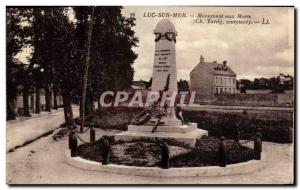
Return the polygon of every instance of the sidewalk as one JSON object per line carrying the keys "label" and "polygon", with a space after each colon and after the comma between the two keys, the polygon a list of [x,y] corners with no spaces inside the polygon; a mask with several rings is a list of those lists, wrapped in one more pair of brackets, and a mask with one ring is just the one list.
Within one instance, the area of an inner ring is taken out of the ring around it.
{"label": "sidewalk", "polygon": [[[22,120],[12,121],[7,122],[6,129],[6,151],[9,151],[17,147],[17,146],[21,146],[25,143],[33,140],[45,134],[54,130],[59,127],[59,125],[63,123],[64,121],[64,116],[63,109],[59,109],[47,114],[35,115],[31,118],[27,118]],[[74,118],[79,116],[79,110],[78,106],[73,106],[73,112]]]}
{"label": "sidewalk", "polygon": [[63,111],[63,108],[59,108],[56,110],[51,110],[51,112],[43,111],[42,111],[38,114],[34,113],[30,113],[31,115],[31,117],[19,116],[17,116],[15,120],[10,120],[5,123],[10,124],[26,121],[24,120],[34,119],[32,118],[42,117],[46,115],[51,114],[58,112]]}

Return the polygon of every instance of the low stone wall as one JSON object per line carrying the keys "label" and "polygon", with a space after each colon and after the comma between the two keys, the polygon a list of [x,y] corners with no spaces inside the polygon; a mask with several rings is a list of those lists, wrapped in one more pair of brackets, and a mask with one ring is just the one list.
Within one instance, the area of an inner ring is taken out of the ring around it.
{"label": "low stone wall", "polygon": [[293,94],[280,94],[271,93],[267,94],[219,94],[215,95],[215,100],[210,104],[217,105],[225,105],[246,106],[292,106],[293,104]]}
{"label": "low stone wall", "polygon": [[80,158],[81,157],[71,157],[69,149],[65,153],[64,161],[68,164],[77,168],[85,170],[94,171],[104,172],[117,174],[128,175],[140,176],[155,177],[189,177],[212,176],[224,176],[237,175],[255,172],[265,167],[266,163],[266,156],[262,153],[262,160],[252,160],[245,162],[236,164],[228,165],[225,167],[214,166],[200,167],[191,167],[177,168],[163,169],[156,167],[143,167],[133,166],[117,165],[113,164],[103,165],[99,162],[92,161]]}

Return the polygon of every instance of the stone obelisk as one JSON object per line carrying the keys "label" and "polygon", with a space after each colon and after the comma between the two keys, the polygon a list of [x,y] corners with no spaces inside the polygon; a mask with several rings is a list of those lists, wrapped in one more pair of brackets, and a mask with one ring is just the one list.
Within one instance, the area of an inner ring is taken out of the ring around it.
{"label": "stone obelisk", "polygon": [[154,62],[153,69],[152,82],[151,91],[160,91],[164,90],[165,85],[168,75],[170,76],[169,83],[169,92],[177,92],[177,80],[176,57],[176,53],[175,48],[177,32],[176,32],[174,24],[168,19],[163,19],[157,23],[156,27],[154,31],[155,37],[155,47]]}
{"label": "stone obelisk", "polygon": [[[175,48],[177,32],[173,23],[168,19],[163,19],[158,22],[154,30],[155,38],[155,49],[153,69],[152,82],[151,91],[164,91],[168,77],[169,75],[168,94],[170,97],[174,97],[177,93],[177,80],[176,57],[176,53]],[[170,105],[168,110],[169,114],[164,118],[163,118],[161,122],[168,126],[176,126],[181,125],[181,121],[176,118],[175,113],[174,105]],[[156,123],[153,120],[152,123]]]}

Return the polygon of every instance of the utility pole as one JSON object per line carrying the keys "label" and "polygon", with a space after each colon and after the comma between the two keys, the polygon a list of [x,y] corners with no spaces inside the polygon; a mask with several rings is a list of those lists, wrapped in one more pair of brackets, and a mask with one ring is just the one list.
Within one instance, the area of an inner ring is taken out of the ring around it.
{"label": "utility pole", "polygon": [[85,65],[84,76],[83,92],[82,97],[82,114],[80,132],[82,133],[84,128],[85,118],[85,109],[86,93],[88,77],[89,64],[90,60],[90,47],[93,24],[94,10],[95,7],[93,6],[89,24],[88,38],[87,47],[87,52]]}

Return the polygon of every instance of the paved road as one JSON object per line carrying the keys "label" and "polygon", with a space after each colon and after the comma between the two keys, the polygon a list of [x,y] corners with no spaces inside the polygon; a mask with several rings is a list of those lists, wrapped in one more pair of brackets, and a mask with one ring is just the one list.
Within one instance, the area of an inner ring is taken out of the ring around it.
{"label": "paved road", "polygon": [[[260,184],[287,184],[292,182],[293,176],[293,145],[289,144],[263,143],[264,152],[266,153],[268,162],[266,167],[263,169],[254,173],[241,175],[214,177],[184,177],[167,178],[134,176],[114,174],[84,170],[67,165],[64,161],[64,154],[67,147],[67,138],[58,141],[54,141],[51,135],[37,140],[33,143],[18,149],[14,152],[7,154],[7,183],[14,184],[179,184],[177,183],[186,184],[251,184],[255,183]],[[96,137],[98,138],[105,134],[106,135],[110,135],[118,133],[120,131],[109,131],[97,130]],[[88,133],[83,138],[87,139]]]}
{"label": "paved road", "polygon": [[[37,138],[44,134],[57,128],[64,122],[64,115],[63,110],[61,107],[60,109],[56,111],[52,111],[51,113],[40,115],[42,116],[36,116],[36,115],[32,118],[20,121],[15,121],[7,122],[6,131],[6,143],[7,151],[8,151],[18,146],[20,146],[24,144],[24,143]],[[78,106],[73,106],[73,111],[74,117],[78,117],[79,113],[79,109]]]}

